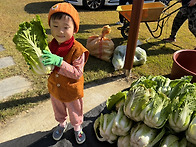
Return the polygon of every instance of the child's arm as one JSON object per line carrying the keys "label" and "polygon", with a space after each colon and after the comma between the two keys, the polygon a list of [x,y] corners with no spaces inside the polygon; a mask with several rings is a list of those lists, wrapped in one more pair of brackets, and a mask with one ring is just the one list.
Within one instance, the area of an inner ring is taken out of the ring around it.
{"label": "child's arm", "polygon": [[67,77],[74,79],[78,79],[83,75],[83,71],[85,58],[85,54],[83,53],[80,57],[73,61],[72,65],[70,64],[65,61],[63,61],[60,67],[59,74],[60,74]]}

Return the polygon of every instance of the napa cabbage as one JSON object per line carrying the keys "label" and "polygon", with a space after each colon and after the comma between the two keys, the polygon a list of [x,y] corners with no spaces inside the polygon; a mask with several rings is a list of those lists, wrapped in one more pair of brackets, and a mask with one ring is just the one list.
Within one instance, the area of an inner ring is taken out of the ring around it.
{"label": "napa cabbage", "polygon": [[186,130],[188,127],[191,120],[191,117],[193,113],[196,109],[196,105],[195,101],[196,95],[196,85],[191,83],[186,83],[182,85],[179,91],[177,96],[173,99],[173,110],[169,117],[169,124],[172,129],[177,132],[181,132]]}
{"label": "napa cabbage", "polygon": [[43,60],[42,55],[43,55],[42,51],[45,50],[49,51],[50,52],[47,41],[47,36],[44,28],[41,21],[40,17],[37,14],[36,18],[29,22],[24,22],[19,25],[19,29],[15,35],[14,34],[13,42],[15,43],[16,47],[17,50],[21,52],[30,69],[36,74],[50,74],[52,71],[54,67],[55,66],[51,65],[44,66],[42,62]]}
{"label": "napa cabbage", "polygon": [[196,145],[196,112],[192,120],[191,121],[189,126],[186,132],[186,139],[190,142]]}

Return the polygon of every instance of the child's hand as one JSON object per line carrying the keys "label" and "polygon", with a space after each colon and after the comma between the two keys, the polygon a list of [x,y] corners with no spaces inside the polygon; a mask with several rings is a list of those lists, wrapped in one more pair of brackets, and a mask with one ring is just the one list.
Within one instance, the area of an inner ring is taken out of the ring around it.
{"label": "child's hand", "polygon": [[44,55],[43,53],[42,58],[43,58],[45,59],[41,62],[45,65],[43,66],[50,65],[54,65],[60,67],[62,63],[63,59],[63,58],[49,52],[45,50],[43,50]]}

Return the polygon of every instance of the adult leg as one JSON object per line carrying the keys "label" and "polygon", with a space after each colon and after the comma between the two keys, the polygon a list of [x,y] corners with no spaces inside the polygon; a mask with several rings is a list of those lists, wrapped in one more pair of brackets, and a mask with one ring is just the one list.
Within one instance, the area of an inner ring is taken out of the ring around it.
{"label": "adult leg", "polygon": [[196,38],[196,6],[192,6],[194,7],[189,7],[188,10],[188,15],[189,13],[188,17],[189,29]]}
{"label": "adult leg", "polygon": [[178,31],[182,25],[188,18],[187,7],[183,7],[185,8],[181,8],[178,12],[173,21],[172,27],[171,34],[169,38],[163,40],[163,41],[168,42],[172,42],[174,41],[175,43],[176,39],[176,35]]}
{"label": "adult leg", "polygon": [[175,18],[174,19],[172,27],[172,29],[170,37],[175,39],[176,37],[176,35],[178,31],[183,24],[188,18],[187,7],[183,7],[185,8],[181,8],[178,12]]}

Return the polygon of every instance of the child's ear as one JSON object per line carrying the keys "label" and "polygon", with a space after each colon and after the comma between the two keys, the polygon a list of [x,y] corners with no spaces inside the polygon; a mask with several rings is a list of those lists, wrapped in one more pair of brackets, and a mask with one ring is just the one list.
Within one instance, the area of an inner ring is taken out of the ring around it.
{"label": "child's ear", "polygon": [[73,34],[76,34],[76,30],[75,28]]}

